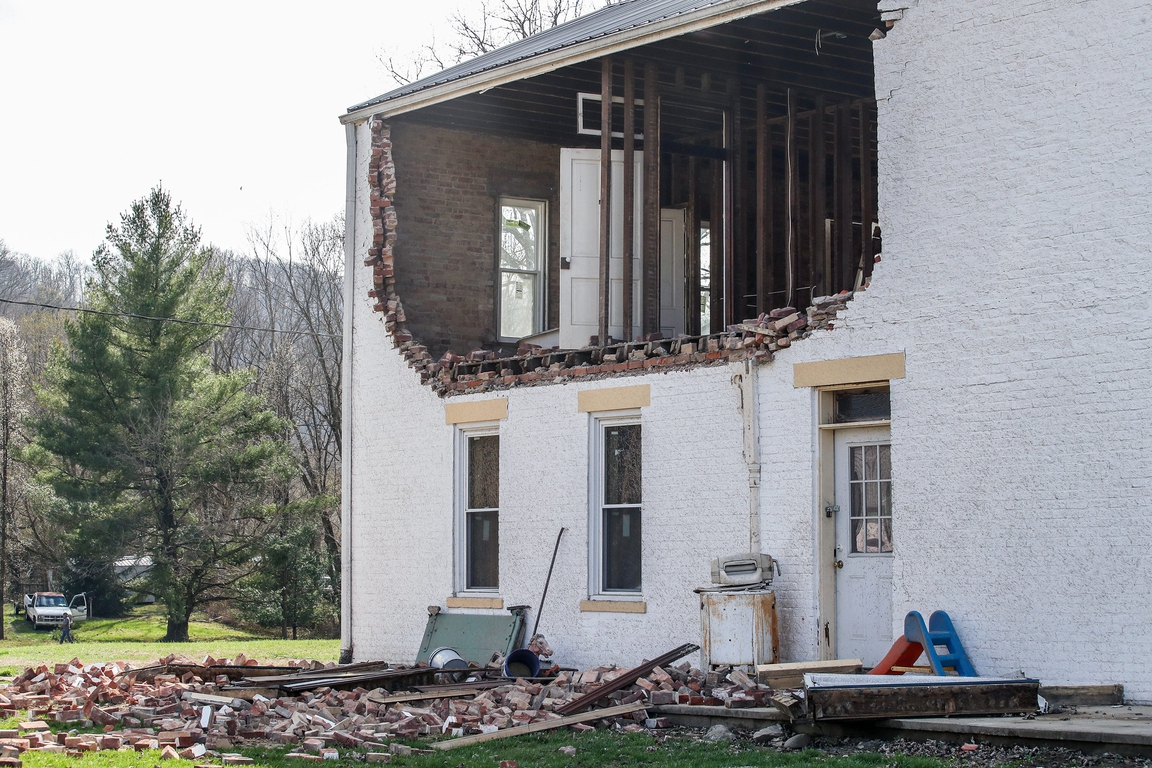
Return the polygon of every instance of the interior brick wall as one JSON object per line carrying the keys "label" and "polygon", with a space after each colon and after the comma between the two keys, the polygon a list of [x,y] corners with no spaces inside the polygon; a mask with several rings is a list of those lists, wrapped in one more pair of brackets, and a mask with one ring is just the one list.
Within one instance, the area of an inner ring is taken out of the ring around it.
{"label": "interior brick wall", "polygon": [[548,200],[549,232],[546,303],[548,328],[558,325],[559,209],[560,148],[554,145],[440,128],[395,118],[391,122],[397,185],[394,204],[399,221],[395,251],[396,291],[403,299],[408,329],[436,359],[447,349],[459,353],[496,346],[496,248],[497,202],[501,195]]}

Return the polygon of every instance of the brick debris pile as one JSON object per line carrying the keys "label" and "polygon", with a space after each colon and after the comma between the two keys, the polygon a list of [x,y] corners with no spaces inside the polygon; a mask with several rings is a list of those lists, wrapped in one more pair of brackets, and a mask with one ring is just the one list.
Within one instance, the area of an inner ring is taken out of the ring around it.
{"label": "brick debris pile", "polygon": [[[162,658],[157,665],[137,669],[117,663],[83,665],[77,658],[67,664],[29,668],[0,691],[0,705],[8,716],[27,710],[31,717],[16,730],[0,732],[0,765],[19,765],[19,754],[30,749],[79,756],[88,751],[162,749],[162,758],[212,759],[225,765],[250,764],[251,760],[231,751],[239,746],[288,745],[296,757],[317,760],[336,757],[341,747],[368,751],[370,760],[386,762],[391,754],[407,754],[411,748],[392,741],[425,736],[461,737],[561,719],[558,711],[630,672],[609,665],[580,672],[561,672],[548,679],[494,679],[434,685],[416,693],[359,687],[344,691],[322,686],[293,695],[266,696],[234,685],[243,669],[260,666],[242,656],[231,661],[207,658],[199,663],[177,657]],[[597,706],[637,705],[634,712],[598,720],[593,709],[582,722],[569,725],[572,730],[587,731],[598,725],[630,732],[670,726],[666,718],[650,717],[643,707],[678,703],[735,707],[763,706],[772,692],[738,671],[703,673],[687,662],[655,668],[631,684],[600,697]],[[339,669],[335,665],[296,660],[287,666],[300,670]],[[49,719],[75,731],[51,733]],[[103,727],[104,733],[78,733],[91,727]]]}
{"label": "brick debris pile", "polygon": [[722,333],[700,336],[681,335],[673,339],[655,338],[634,342],[622,342],[573,350],[546,349],[530,344],[523,345],[513,357],[497,358],[491,350],[474,350],[463,357],[447,351],[438,362],[431,360],[423,346],[411,341],[399,342],[399,346],[411,366],[419,369],[423,382],[430,384],[442,395],[505,389],[512,387],[575,380],[584,380],[684,367],[713,365],[747,359],[765,362],[777,351],[820,330],[832,330],[837,313],[845,308],[854,294],[844,292],[834,296],[816,297],[807,309],[780,308],[729,327]]}

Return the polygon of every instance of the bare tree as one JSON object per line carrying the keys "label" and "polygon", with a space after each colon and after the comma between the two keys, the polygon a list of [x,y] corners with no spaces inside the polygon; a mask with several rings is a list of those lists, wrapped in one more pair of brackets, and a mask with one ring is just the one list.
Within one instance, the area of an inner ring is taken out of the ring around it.
{"label": "bare tree", "polygon": [[478,9],[470,8],[467,12],[459,8],[447,19],[452,34],[446,43],[439,45],[434,37],[410,54],[402,56],[377,55],[386,72],[398,83],[406,84],[422,77],[427,70],[437,71],[465,60],[488,52],[512,42],[526,38],[576,18],[586,12],[607,5],[610,0],[482,0]]}
{"label": "bare tree", "polygon": [[15,490],[18,485],[13,459],[13,451],[24,442],[21,432],[21,423],[28,412],[29,396],[27,376],[28,371],[18,328],[9,320],[0,318],[0,640],[4,639],[4,605],[9,562],[9,535],[14,515]]}
{"label": "bare tree", "polygon": [[214,363],[221,371],[242,368],[255,372],[255,386],[275,413],[292,426],[286,436],[298,468],[293,486],[283,489],[284,501],[311,499],[318,514],[319,534],[326,556],[328,581],[337,592],[340,584],[339,495],[341,431],[341,382],[343,294],[343,222],[339,218],[322,224],[308,222],[299,227],[269,225],[250,233],[251,255],[220,254],[233,288],[232,309],[234,325],[273,331],[233,329],[224,334],[214,348]]}

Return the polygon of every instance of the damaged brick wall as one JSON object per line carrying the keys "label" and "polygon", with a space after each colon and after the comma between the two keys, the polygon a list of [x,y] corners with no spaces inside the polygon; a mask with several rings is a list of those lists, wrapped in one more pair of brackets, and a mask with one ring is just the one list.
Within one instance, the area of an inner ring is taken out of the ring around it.
{"label": "damaged brick wall", "polygon": [[[496,337],[496,267],[498,200],[502,196],[547,200],[549,209],[549,297],[558,293],[559,188],[560,150],[554,145],[436,127],[395,119],[391,121],[392,138],[402,149],[395,156],[395,174],[399,181],[393,204],[404,225],[397,231],[398,268],[396,272],[396,292],[403,297],[408,316],[408,329],[437,357],[450,348],[462,353],[477,348],[493,348]],[[550,327],[556,327],[558,312],[554,301],[549,313]]]}
{"label": "damaged brick wall", "polygon": [[[397,122],[391,126],[378,117],[371,121],[372,146],[368,174],[374,237],[365,264],[373,268],[373,309],[384,314],[386,329],[408,363],[441,396],[671,369],[721,364],[750,358],[766,363],[774,352],[818,330],[831,330],[838,311],[853,297],[850,292],[816,298],[808,309],[781,308],[708,336],[657,339],[578,350],[541,349],[528,344],[512,353],[493,344],[497,201],[501,195],[548,198],[550,206],[549,296],[557,297],[558,265],[559,149],[555,146]],[[404,147],[397,164],[393,151],[394,136]],[[551,323],[559,312],[555,297],[547,310]],[[462,356],[452,352],[449,346],[473,350]]]}

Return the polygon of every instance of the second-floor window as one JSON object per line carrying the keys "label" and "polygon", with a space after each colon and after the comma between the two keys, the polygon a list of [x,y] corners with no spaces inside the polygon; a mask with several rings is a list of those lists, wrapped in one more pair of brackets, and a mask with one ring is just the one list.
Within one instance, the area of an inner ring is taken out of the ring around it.
{"label": "second-floor window", "polygon": [[542,331],[543,283],[547,237],[546,202],[512,198],[501,198],[499,208],[499,304],[498,315],[499,335],[502,341],[513,341]]}

